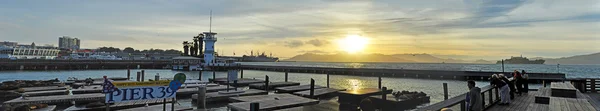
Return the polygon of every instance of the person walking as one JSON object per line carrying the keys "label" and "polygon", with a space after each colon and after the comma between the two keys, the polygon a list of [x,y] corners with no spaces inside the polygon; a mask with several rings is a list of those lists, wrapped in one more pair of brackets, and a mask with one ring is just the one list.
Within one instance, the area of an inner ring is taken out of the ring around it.
{"label": "person walking", "polygon": [[511,101],[512,100],[514,100],[514,94],[516,90],[514,84],[515,83],[511,81],[503,74],[498,74],[499,78],[509,86],[509,91],[510,89],[509,93]]}
{"label": "person walking", "polygon": [[500,101],[499,105],[509,105],[510,101],[509,94],[510,90],[507,84],[503,81],[495,74],[492,75],[491,83],[489,83],[497,88],[499,88],[501,101]]}
{"label": "person walking", "polygon": [[526,70],[522,70],[521,72],[523,80],[522,85],[523,83],[523,93],[528,93],[529,88],[528,85],[528,81],[529,83],[528,78],[528,74],[524,71]]}
{"label": "person walking", "polygon": [[466,97],[467,107],[467,111],[481,111],[483,110],[482,105],[483,100],[481,96],[481,90],[478,86],[477,88],[476,85],[475,81],[471,80],[467,81],[468,84],[467,85],[469,89],[469,91]]}
{"label": "person walking", "polygon": [[517,90],[516,93],[517,95],[521,96],[521,94],[523,91],[523,87],[522,83],[524,80],[523,81],[522,76],[520,72],[516,70],[514,70],[513,74],[513,78],[515,81]]}

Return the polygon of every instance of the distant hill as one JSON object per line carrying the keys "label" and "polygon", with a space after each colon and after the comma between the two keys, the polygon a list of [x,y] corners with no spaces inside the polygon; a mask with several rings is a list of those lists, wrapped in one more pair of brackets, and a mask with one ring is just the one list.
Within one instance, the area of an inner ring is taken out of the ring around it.
{"label": "distant hill", "polygon": [[470,61],[467,61],[455,59],[446,59],[440,58],[427,54],[396,54],[392,55],[374,54],[361,54],[357,55],[351,54],[320,54],[307,53],[295,56],[284,61],[298,61],[333,62],[396,62],[431,63],[470,63]]}
{"label": "distant hill", "polygon": [[395,55],[390,55],[397,58],[405,59],[421,63],[467,63],[468,61],[461,60],[457,59],[445,59],[436,57],[429,54],[393,54]]}
{"label": "distant hill", "polygon": [[360,54],[356,55],[346,54],[332,54],[330,55],[326,54],[320,55],[322,54],[306,53],[305,54],[297,55],[293,57],[286,60],[287,61],[304,61],[325,62],[414,62],[414,61],[398,58],[392,56],[379,54]]}
{"label": "distant hill", "polygon": [[554,59],[549,59],[547,58],[543,60],[546,60],[545,64],[582,64],[600,64],[600,53],[592,53],[594,54],[583,55],[579,55],[575,56],[558,58]]}
{"label": "distant hill", "polygon": [[496,62],[492,61],[489,61],[481,59],[475,61],[472,63],[485,64],[493,64]]}

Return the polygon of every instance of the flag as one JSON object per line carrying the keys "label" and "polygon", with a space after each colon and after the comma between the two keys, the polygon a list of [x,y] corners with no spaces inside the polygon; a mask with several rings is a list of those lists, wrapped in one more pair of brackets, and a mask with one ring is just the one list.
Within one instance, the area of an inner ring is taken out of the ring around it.
{"label": "flag", "polygon": [[118,90],[112,83],[111,81],[113,81],[105,77],[104,79],[103,88],[103,93],[111,93]]}

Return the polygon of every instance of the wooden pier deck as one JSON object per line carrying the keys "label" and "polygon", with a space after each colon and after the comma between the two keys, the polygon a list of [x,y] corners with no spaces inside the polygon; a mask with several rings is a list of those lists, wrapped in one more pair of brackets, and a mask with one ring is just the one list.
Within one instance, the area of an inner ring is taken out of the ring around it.
{"label": "wooden pier deck", "polygon": [[314,105],[319,103],[319,101],[317,100],[306,98],[301,97],[289,94],[274,94],[270,95],[263,95],[251,96],[235,97],[231,97],[230,100],[235,101],[241,101],[243,102],[231,103],[230,104],[226,106],[228,107],[235,111],[249,111],[250,109],[250,104],[255,102],[260,104],[259,105],[259,110],[275,110],[289,108],[302,106],[309,105]]}
{"label": "wooden pier deck", "polygon": [[92,94],[88,94],[68,95],[60,95],[50,96],[30,97],[25,98],[27,99],[18,98],[4,102],[3,104],[6,105],[10,105],[12,106],[22,104],[29,104],[48,103],[56,103],[63,102],[78,101],[97,100],[104,100],[105,96],[104,94],[96,93]]}
{"label": "wooden pier deck", "polygon": [[[437,70],[424,70],[402,69],[394,69],[372,68],[349,68],[327,67],[315,67],[293,66],[280,66],[258,65],[242,65],[242,69],[257,70],[272,71],[302,73],[315,73],[320,74],[343,75],[361,76],[376,77],[387,77],[410,78],[433,79],[462,80],[487,80],[491,74],[498,73],[504,73],[502,72],[478,71],[459,71]],[[563,80],[567,77],[562,73],[528,73],[530,80],[553,80],[558,81]],[[503,72],[506,73],[511,73],[509,72]]]}
{"label": "wooden pier deck", "polygon": [[[264,83],[264,80],[256,79],[240,78],[239,78],[236,85],[233,86],[247,86],[251,84],[258,83]],[[219,84],[226,85],[233,85],[234,81],[229,81],[229,83],[227,83],[227,78],[217,78],[215,79],[209,79],[209,80]]]}
{"label": "wooden pier deck", "polygon": [[[163,105],[161,104],[156,104],[158,105],[154,105],[134,108],[125,109],[121,110],[116,110],[119,111],[163,111],[162,108],[163,110]],[[194,109],[192,107],[188,107],[179,105],[176,104],[174,110],[177,111],[181,111],[190,110]],[[166,104],[166,108],[164,108],[170,111],[172,105],[170,104]]]}
{"label": "wooden pier deck", "polygon": [[[268,92],[261,90],[253,89],[249,89],[247,90],[246,90],[242,93],[234,93],[222,94],[218,92],[206,93],[206,102],[215,102],[224,101],[228,101],[229,97],[249,96],[258,95],[264,95],[268,94]],[[196,101],[198,97],[197,98],[198,94],[193,94],[192,97],[192,101]]]}
{"label": "wooden pier deck", "polygon": [[51,90],[47,91],[42,91],[28,92],[24,92],[23,95],[25,95],[29,97],[42,96],[60,95],[66,95],[68,94],[67,90]]}
{"label": "wooden pier deck", "polygon": [[41,91],[56,90],[66,90],[66,87],[52,86],[42,86],[38,87],[31,87],[21,88],[24,89],[24,92],[28,92]]}
{"label": "wooden pier deck", "polygon": [[[595,111],[600,110],[594,107],[590,102],[594,100],[588,100],[589,96],[582,93],[578,91],[572,97],[576,98],[566,97],[555,97],[553,88],[558,88],[573,87],[568,85],[568,83],[564,84],[560,83],[553,83],[554,87],[550,88],[546,87],[542,87],[537,91],[530,92],[521,96],[516,96],[514,100],[512,100],[510,105],[506,106],[496,105],[492,106],[487,110],[492,111],[551,111]],[[544,102],[543,98],[546,98],[547,102]]]}
{"label": "wooden pier deck", "polygon": [[[123,102],[118,102],[110,105],[110,110],[115,110],[126,109],[134,107],[143,107],[147,104],[150,105],[154,105],[161,104],[161,109],[159,110],[162,110],[162,103],[165,101],[162,99],[150,99],[146,100],[139,100]],[[103,110],[107,107],[103,106],[95,107],[80,107],[72,106],[64,110],[71,111],[92,111]],[[171,104],[169,103],[172,102],[172,99],[166,99],[167,104]]]}
{"label": "wooden pier deck", "polygon": [[[310,85],[298,85],[300,86],[295,86],[281,87],[275,88],[278,94],[279,93],[290,93],[295,92],[308,90],[310,89]],[[314,88],[317,89],[322,88],[326,88],[322,86],[315,85]]]}
{"label": "wooden pier deck", "polygon": [[338,91],[342,91],[346,89],[341,89],[325,88],[318,88],[320,89],[315,89],[313,93],[313,96],[310,96],[310,90],[295,92],[292,94],[304,97],[312,98],[316,98],[329,95],[337,95]]}
{"label": "wooden pier deck", "polygon": [[[294,82],[273,82],[269,83],[269,89],[271,89],[279,87],[293,86],[297,86],[301,84],[300,83]],[[265,88],[265,83],[256,83],[254,84],[250,84],[249,87],[250,88],[264,90]]]}
{"label": "wooden pier deck", "polygon": [[[190,95],[198,93],[198,88],[193,87],[193,88],[188,87],[188,88],[179,89],[177,92],[177,96],[186,96],[184,95],[190,96]],[[214,92],[228,90],[227,86],[223,85],[219,85],[219,86],[210,87],[206,87],[206,92]],[[229,90],[235,90],[236,87],[231,86],[230,85]]]}

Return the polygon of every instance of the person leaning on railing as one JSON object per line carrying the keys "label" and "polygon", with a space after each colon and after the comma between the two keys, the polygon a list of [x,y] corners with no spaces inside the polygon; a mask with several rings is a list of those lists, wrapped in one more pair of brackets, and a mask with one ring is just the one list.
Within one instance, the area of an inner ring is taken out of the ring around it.
{"label": "person leaning on railing", "polygon": [[499,104],[500,105],[509,105],[510,101],[509,95],[510,91],[509,87],[508,87],[507,83],[506,83],[499,78],[498,75],[494,74],[493,74],[491,79],[490,84],[500,89],[499,95],[500,95],[501,100]]}

